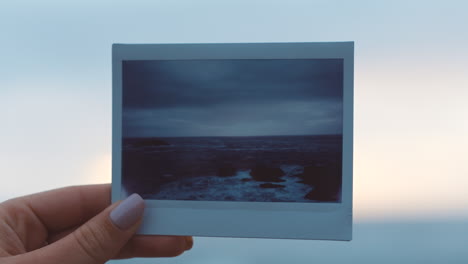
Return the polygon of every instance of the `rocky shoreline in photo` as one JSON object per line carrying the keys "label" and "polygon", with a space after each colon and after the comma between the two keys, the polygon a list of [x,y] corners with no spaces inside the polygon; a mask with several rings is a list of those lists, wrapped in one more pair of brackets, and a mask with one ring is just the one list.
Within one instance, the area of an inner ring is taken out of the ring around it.
{"label": "rocky shoreline in photo", "polygon": [[[186,192],[191,192],[190,185],[197,185],[197,192],[210,192],[210,188],[216,188],[214,184],[229,184],[240,193],[247,192],[247,188],[256,188],[260,195],[272,196],[271,200],[276,202],[275,193],[286,196],[285,192],[292,190],[286,185],[304,186],[297,189],[302,193],[295,193],[290,195],[305,201],[316,202],[341,202],[341,151],[341,138],[328,136],[319,138],[296,137],[212,138],[151,139],[128,140],[123,144],[122,163],[122,183],[129,192],[138,192],[144,196],[153,197],[160,192],[165,192],[165,188],[175,188],[173,196],[177,199],[185,197],[183,193],[177,193],[177,183],[184,184]],[[241,194],[222,199],[241,201],[245,199]],[[190,180],[204,181],[203,177],[210,177],[208,182],[202,186]],[[202,196],[196,193],[188,198],[195,200]],[[294,171],[284,171],[287,166],[294,166]],[[249,191],[249,197],[253,195],[254,189]],[[210,200],[210,195],[204,195],[205,199]],[[128,178],[124,175],[133,175]]]}
{"label": "rocky shoreline in photo", "polygon": [[[342,183],[341,174],[342,172],[340,163],[336,163],[334,164],[326,164],[310,165],[303,167],[303,171],[293,176],[297,177],[298,182],[308,185],[313,189],[304,195],[304,199],[326,202],[336,201],[340,199],[341,183]],[[260,165],[256,165],[250,170],[249,174],[252,178],[243,178],[242,181],[252,181],[264,182],[259,184],[259,188],[282,188],[286,186],[280,184],[285,181],[281,177],[285,176],[285,172],[279,167]],[[218,172],[230,172],[229,174],[223,173],[218,173],[217,176],[222,177],[234,176],[237,170],[232,166],[226,166],[218,169]]]}

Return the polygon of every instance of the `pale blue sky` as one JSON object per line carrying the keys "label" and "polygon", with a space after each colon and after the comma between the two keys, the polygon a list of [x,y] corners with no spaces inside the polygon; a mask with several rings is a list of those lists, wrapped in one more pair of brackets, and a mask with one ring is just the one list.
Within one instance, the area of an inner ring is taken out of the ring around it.
{"label": "pale blue sky", "polygon": [[[253,0],[221,1],[171,1],[81,1],[74,3],[59,1],[3,1],[0,5],[0,175],[0,200],[60,186],[110,181],[111,89],[111,43],[257,42],[334,41],[355,41],[355,156],[354,207],[357,221],[401,221],[462,220],[468,218],[468,168],[468,103],[468,66],[467,1],[257,1]],[[201,247],[215,246],[219,240],[204,239]],[[281,259],[277,253],[268,258],[260,252],[259,260]],[[458,254],[447,249],[446,253],[467,260],[468,256]],[[226,252],[224,256],[233,256],[233,263],[243,262],[231,252]],[[260,240],[252,240],[249,245],[261,251],[266,248],[254,245]],[[218,263],[219,258],[206,256],[202,259]],[[278,242],[271,248],[277,248],[288,242]],[[302,263],[310,263],[305,256]],[[351,250],[350,257],[357,253]]]}
{"label": "pale blue sky", "polygon": [[[109,181],[111,93],[111,43],[124,43],[312,41],[355,41],[355,197],[357,214],[367,217],[386,216],[395,203],[402,215],[430,215],[439,210],[455,215],[467,215],[459,209],[468,207],[468,193],[461,187],[468,184],[468,171],[463,165],[468,148],[466,119],[468,107],[463,98],[468,98],[468,76],[466,63],[468,59],[466,26],[468,21],[464,13],[468,6],[464,1],[433,2],[427,1],[312,1],[103,1],[82,1],[70,4],[59,1],[16,1],[1,4],[0,13],[0,77],[0,117],[2,121],[0,159],[4,162],[0,169],[3,174],[17,177],[4,183],[3,199],[16,195],[65,185]],[[37,183],[28,188],[18,187],[16,179],[31,180],[32,176]],[[435,203],[427,205],[426,200],[438,197]]]}

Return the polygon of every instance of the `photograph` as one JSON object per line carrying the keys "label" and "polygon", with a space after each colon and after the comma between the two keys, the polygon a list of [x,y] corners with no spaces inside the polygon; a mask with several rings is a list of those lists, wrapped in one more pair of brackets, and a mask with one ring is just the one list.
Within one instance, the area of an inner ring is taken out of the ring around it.
{"label": "photograph", "polygon": [[121,184],[126,193],[138,193],[146,200],[180,200],[203,201],[325,203],[342,203],[343,124],[343,59],[301,59],[202,59],[180,60],[122,60],[122,131]]}

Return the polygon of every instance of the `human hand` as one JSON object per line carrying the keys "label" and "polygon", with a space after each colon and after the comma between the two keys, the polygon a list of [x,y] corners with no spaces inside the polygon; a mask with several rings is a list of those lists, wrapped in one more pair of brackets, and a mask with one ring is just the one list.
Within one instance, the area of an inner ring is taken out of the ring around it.
{"label": "human hand", "polygon": [[140,225],[144,209],[144,203],[140,196],[134,194],[121,202],[110,204],[110,184],[99,185],[77,186],[64,188],[12,199],[0,204],[0,262],[7,264],[45,263],[94,264],[103,263],[113,258],[150,257],[167,257],[176,256],[191,248],[193,244],[193,237],[175,236],[158,236],[134,235]]}

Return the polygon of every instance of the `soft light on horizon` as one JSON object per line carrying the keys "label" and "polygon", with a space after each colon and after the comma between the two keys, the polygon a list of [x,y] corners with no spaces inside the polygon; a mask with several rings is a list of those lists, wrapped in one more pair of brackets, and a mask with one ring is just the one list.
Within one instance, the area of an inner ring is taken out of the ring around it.
{"label": "soft light on horizon", "polygon": [[[379,73],[362,78],[358,67],[356,73],[354,184],[354,214],[357,221],[396,219],[422,219],[426,218],[445,219],[449,218],[468,219],[468,193],[464,190],[468,183],[468,169],[463,165],[467,157],[468,142],[464,136],[468,133],[467,124],[461,121],[464,113],[463,96],[459,96],[450,101],[451,95],[441,95],[436,88],[437,83],[426,81],[411,84],[388,81],[380,85],[387,94],[380,95],[388,99],[404,94],[408,99],[403,102],[399,100],[399,108],[385,109],[393,104],[392,99],[373,106],[371,114],[361,106],[362,94],[360,90],[369,89],[378,83]],[[16,87],[3,97],[2,105],[11,113],[2,118],[10,128],[1,132],[10,134],[10,139],[3,143],[2,160],[12,161],[0,167],[3,175],[16,175],[3,181],[3,186],[9,186],[3,193],[2,200],[16,196],[67,185],[104,183],[111,181],[111,168],[110,137],[110,122],[104,114],[96,116],[80,110],[83,103],[96,111],[101,111],[100,99],[90,100],[89,96],[94,93],[88,91],[70,94],[56,87],[50,93],[45,86],[40,94],[37,90],[28,97],[17,92],[28,88]],[[412,109],[412,100],[418,99],[419,93],[390,92],[393,85],[400,85],[404,89],[410,86],[427,88],[425,96],[439,99],[438,107],[431,107],[431,101],[419,102],[419,109]],[[42,182],[19,189],[16,184],[20,178],[23,183],[35,173],[42,175],[55,174],[48,176],[54,182]],[[34,115],[38,117],[47,116],[51,119],[45,123],[35,118],[27,123],[18,121],[28,119],[32,113],[28,107],[35,109]],[[361,121],[364,115],[376,116],[373,127]],[[54,122],[62,124],[52,133],[40,124],[54,124]],[[99,146],[101,153],[88,156],[89,151]],[[406,72],[389,69],[394,77]],[[467,80],[461,79],[452,87],[463,86]],[[446,114],[441,113],[445,108],[450,110],[450,119],[446,118]],[[384,121],[377,117],[379,111],[387,117]],[[56,98],[52,101],[38,100],[42,96],[49,99]],[[11,141],[13,135],[17,137],[21,136],[21,140]],[[36,146],[36,150],[27,150],[28,146]],[[18,151],[23,151],[24,161],[20,157]],[[412,116],[418,116],[417,122],[413,122]],[[50,146],[49,142],[57,142],[57,146]],[[443,82],[445,78],[437,78],[437,82]],[[50,154],[44,156],[40,156],[43,151]],[[75,104],[70,99],[80,99]],[[35,134],[27,134],[34,128]],[[41,157],[41,162],[37,162],[37,157]],[[56,153],[47,152],[47,148]],[[105,142],[98,142],[105,137]],[[31,166],[20,166],[27,163]],[[108,108],[106,114],[111,115]],[[401,125],[407,129],[401,130]],[[104,93],[101,98],[108,95]]]}

